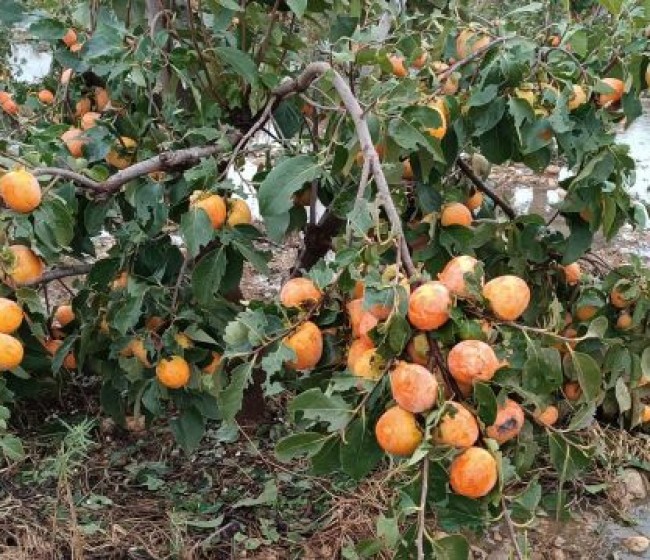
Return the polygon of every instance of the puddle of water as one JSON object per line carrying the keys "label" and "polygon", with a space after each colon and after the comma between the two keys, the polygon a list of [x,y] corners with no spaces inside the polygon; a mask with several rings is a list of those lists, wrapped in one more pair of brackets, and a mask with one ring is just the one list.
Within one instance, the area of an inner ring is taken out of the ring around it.
{"label": "puddle of water", "polygon": [[38,44],[33,42],[25,42],[11,44],[11,53],[9,62],[11,71],[14,78],[18,81],[25,83],[33,83],[41,81],[49,72],[52,64],[52,54],[48,51],[39,50]]}

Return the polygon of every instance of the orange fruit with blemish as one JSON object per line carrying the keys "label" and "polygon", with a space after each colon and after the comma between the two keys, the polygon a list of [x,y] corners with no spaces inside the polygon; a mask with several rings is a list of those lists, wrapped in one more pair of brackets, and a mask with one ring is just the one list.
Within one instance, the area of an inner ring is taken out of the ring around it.
{"label": "orange fruit with blemish", "polygon": [[218,195],[200,191],[195,191],[190,198],[190,207],[196,209],[200,209],[206,212],[212,225],[213,229],[217,230],[223,227],[227,218],[227,207],[222,197]]}
{"label": "orange fruit with blemish", "polygon": [[634,302],[634,298],[629,298],[625,296],[621,288],[622,284],[617,283],[610,292],[610,303],[615,307],[619,309],[623,309],[630,306]]}
{"label": "orange fruit with blemish", "polygon": [[427,52],[423,52],[413,61],[412,66],[418,70],[423,68],[427,60],[428,56]]}
{"label": "orange fruit with blemish", "polygon": [[486,496],[496,485],[498,478],[498,469],[496,459],[486,450],[479,447],[470,447],[455,457],[450,466],[449,473],[449,480],[451,488],[456,494],[470,498],[477,499]]}
{"label": "orange fruit with blemish", "polygon": [[469,297],[469,293],[466,284],[465,275],[474,273],[478,262],[474,257],[466,255],[462,255],[453,258],[447,263],[442,272],[437,275],[439,279],[448,289],[452,294],[458,297],[465,298]]}
{"label": "orange fruit with blemish", "polygon": [[531,294],[530,289],[524,280],[514,275],[505,275],[493,279],[485,284],[482,291],[483,296],[487,301],[492,312],[500,319],[507,321],[513,321],[519,318],[526,310],[530,302]]}
{"label": "orange fruit with blemish", "polygon": [[572,286],[579,284],[582,272],[580,265],[576,262],[570,264],[565,266],[561,266],[565,281],[567,285]]}
{"label": "orange fruit with blemish", "polygon": [[169,358],[161,360],[156,367],[156,376],[160,384],[168,388],[174,389],[178,389],[187,385],[191,376],[191,371],[188,362],[183,358],[179,356],[173,356]]}
{"label": "orange fruit with blemish", "polygon": [[353,371],[355,365],[357,361],[366,351],[370,350],[374,350],[374,344],[370,341],[363,339],[359,338],[352,341],[352,342],[348,350],[347,361],[347,366],[349,370]]}
{"label": "orange fruit with blemish", "polygon": [[322,332],[316,324],[310,321],[303,323],[290,335],[284,339],[284,345],[293,350],[296,356],[295,359],[287,363],[287,367],[294,370],[305,370],[314,368],[321,359],[323,350],[323,341]]}
{"label": "orange fruit with blemish", "polygon": [[495,422],[487,428],[486,432],[487,436],[495,440],[500,444],[502,444],[518,436],[522,429],[525,421],[524,412],[521,406],[511,399],[507,399],[503,405],[498,407]]}
{"label": "orange fruit with blemish", "polygon": [[412,292],[409,298],[407,316],[409,321],[415,328],[425,331],[435,330],[439,328],[447,322],[449,318],[452,305],[452,301],[450,293],[446,286],[438,281],[431,281],[425,283]]}
{"label": "orange fruit with blemish", "polygon": [[303,307],[307,305],[316,305],[320,303],[323,297],[323,293],[310,278],[292,278],[284,284],[280,292],[280,301],[283,306],[288,307]]}
{"label": "orange fruit with blemish", "polygon": [[76,43],[77,43],[77,33],[73,30],[75,29],[70,28],[66,32],[62,38],[62,40],[67,47],[70,47]]}
{"label": "orange fruit with blemish", "polygon": [[40,205],[42,198],[42,193],[41,188],[36,178],[26,170],[20,169],[15,171],[11,171],[7,173],[0,178],[0,194],[8,208],[20,213],[28,213],[33,211]]}
{"label": "orange fruit with blemish", "polygon": [[143,365],[150,368],[152,364],[148,361],[148,354],[142,338],[135,337],[131,340],[126,347],[125,347],[120,351],[120,355],[127,358],[134,357]]}
{"label": "orange fruit with blemish", "polygon": [[16,331],[22,323],[24,316],[23,310],[17,302],[0,296],[0,333],[5,334],[10,334]]}
{"label": "orange fruit with blemish", "polygon": [[389,61],[392,67],[392,72],[396,77],[403,78],[408,76],[408,71],[404,63],[404,58],[400,56],[396,55],[389,56]]}
{"label": "orange fruit with blemish", "polygon": [[448,125],[447,122],[447,118],[442,110],[436,106],[430,106],[433,110],[437,112],[440,120],[440,124],[436,127],[429,127],[425,128],[425,132],[426,132],[431,136],[439,140],[443,139],[447,132]]}
{"label": "orange fruit with blemish", "polygon": [[599,95],[597,101],[600,106],[607,107],[620,101],[624,93],[625,84],[622,80],[615,78],[605,78],[600,81],[612,90]]}
{"label": "orange fruit with blemish", "polygon": [[479,435],[479,425],[474,415],[462,404],[452,401],[445,402],[445,411],[438,424],[433,430],[432,439],[437,444],[460,448],[467,448],[473,446],[478,439]]}
{"label": "orange fruit with blemish", "polygon": [[17,285],[22,285],[31,283],[40,279],[44,270],[44,263],[30,248],[22,245],[11,245],[9,248],[13,256],[13,263],[8,273],[9,278]]}
{"label": "orange fruit with blemish", "polygon": [[359,356],[351,365],[350,370],[354,376],[374,381],[378,380],[381,376],[385,365],[383,360],[374,347],[361,352]]}
{"label": "orange fruit with blemish", "polygon": [[392,370],[390,374],[391,389],[393,398],[401,408],[413,413],[420,413],[431,409],[435,404],[438,394],[438,384],[433,374],[423,366],[402,361],[399,361]]}
{"label": "orange fruit with blemish", "polygon": [[150,331],[156,332],[165,324],[165,320],[158,316],[152,316],[147,318],[145,322],[145,328]]}
{"label": "orange fruit with blemish", "polygon": [[487,343],[477,340],[465,340],[456,344],[450,351],[447,358],[449,372],[459,384],[470,385],[477,381],[488,381],[493,378],[496,372],[502,365],[499,361],[493,349]]}
{"label": "orange fruit with blemish", "polygon": [[46,89],[41,89],[38,94],[38,98],[41,103],[49,105],[53,104],[55,99],[54,95],[51,91]]}
{"label": "orange fruit with blemish", "polygon": [[472,223],[473,219],[472,215],[468,207],[461,203],[454,202],[444,205],[441,214],[440,220],[443,227],[453,226],[454,225],[466,227],[470,227]]}
{"label": "orange fruit with blemish", "polygon": [[105,157],[105,162],[119,170],[122,170],[130,166],[134,162],[137,143],[133,138],[122,136],[114,145]]}
{"label": "orange fruit with blemish", "polygon": [[233,227],[243,224],[252,224],[252,214],[249,206],[245,200],[232,198],[228,200],[227,207],[227,220],[226,222],[228,226]]}
{"label": "orange fruit with blemish", "polygon": [[583,105],[587,102],[587,94],[583,87],[579,85],[575,84],[572,87],[572,93],[568,101],[568,110],[572,111],[578,108]]}
{"label": "orange fruit with blemish", "polygon": [[383,413],[378,420],[375,426],[375,433],[378,445],[385,451],[390,454],[401,457],[407,457],[411,455],[419,445],[423,439],[423,435],[413,414],[403,409],[398,406],[394,406]]}

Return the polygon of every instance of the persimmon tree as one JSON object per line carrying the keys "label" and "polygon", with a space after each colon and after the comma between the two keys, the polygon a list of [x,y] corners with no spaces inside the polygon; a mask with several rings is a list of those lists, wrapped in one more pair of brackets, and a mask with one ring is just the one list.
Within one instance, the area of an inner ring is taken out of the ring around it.
{"label": "persimmon tree", "polygon": [[[610,1],[572,7],[560,1],[501,6],[486,20],[464,2],[408,2],[403,10],[385,3],[293,0],[152,2],[114,1],[110,3],[75,2],[41,10],[10,0],[0,15],[4,27],[26,20],[30,34],[53,49],[53,69],[36,85],[9,79],[2,83],[2,264],[4,275],[0,348],[1,446],[8,461],[20,457],[20,443],[7,427],[9,409],[79,375],[99,377],[102,409],[124,427],[166,418],[175,437],[189,454],[198,446],[209,421],[232,427],[253,387],[268,397],[288,392],[291,433],[278,442],[276,452],[281,461],[307,455],[314,473],[338,472],[362,480],[383,462],[403,468],[401,499],[378,522],[378,540],[362,546],[395,550],[396,557],[463,557],[469,546],[459,535],[434,538],[426,526],[433,513],[441,529],[479,528],[503,514],[526,521],[542,506],[559,512],[567,502],[567,485],[598,460],[597,449],[583,431],[598,420],[634,430],[648,421],[650,273],[639,260],[613,268],[590,250],[596,234],[610,242],[623,225],[643,226],[646,210],[627,193],[635,175],[627,147],[615,143],[615,128],[641,115],[640,93],[648,86],[648,9],[644,2]],[[536,214],[517,215],[488,179],[492,164],[522,163],[540,174],[553,160],[562,162],[571,173],[559,183],[565,195],[551,219]],[[264,240],[279,251],[292,233],[301,232],[302,247],[277,299],[244,301],[241,286],[245,263],[268,275],[269,251],[259,250]],[[556,490],[542,500],[540,481],[529,476],[530,467],[541,460],[557,470]],[[235,182],[228,175],[263,154],[254,177]],[[70,300],[50,305],[53,285]],[[25,312],[22,322],[13,320],[16,303]],[[254,222],[250,202],[259,209],[260,221]]]}

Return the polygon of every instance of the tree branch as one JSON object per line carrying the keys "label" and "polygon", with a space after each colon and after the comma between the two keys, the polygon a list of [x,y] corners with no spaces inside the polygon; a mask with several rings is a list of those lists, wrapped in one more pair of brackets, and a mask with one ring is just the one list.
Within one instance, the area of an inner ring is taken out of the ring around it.
{"label": "tree branch", "polygon": [[92,269],[93,265],[92,263],[84,263],[82,264],[67,266],[51,270],[42,274],[41,277],[31,282],[21,284],[21,286],[35,286],[48,283],[49,282],[63,278],[74,276],[78,276],[86,274]]}
{"label": "tree branch", "polygon": [[456,70],[482,56],[495,45],[505,42],[510,38],[506,37],[499,37],[489,43],[484,47],[471,54],[465,58],[458,61],[449,67],[449,68],[438,75],[439,82],[442,82],[452,75]]}
{"label": "tree branch", "polygon": [[420,500],[418,514],[418,528],[416,542],[417,556],[417,560],[425,560],[424,541],[425,523],[426,505],[426,501],[428,490],[428,481],[429,459],[426,455],[422,463],[422,476]]}
{"label": "tree branch", "polygon": [[457,164],[461,171],[467,176],[477,189],[487,195],[495,204],[501,208],[508,217],[512,220],[516,219],[516,213],[508,203],[491,189],[478,177],[467,163],[460,157],[458,157]]}
{"label": "tree branch", "polygon": [[278,98],[286,97],[294,93],[299,93],[305,90],[312,84],[314,80],[328,72],[332,74],[333,84],[355,125],[364,158],[369,161],[370,170],[377,186],[378,191],[377,200],[383,207],[386,213],[393,232],[402,246],[402,257],[405,269],[410,276],[416,275],[417,271],[414,265],[405,239],[400,216],[393,201],[388,184],[382,169],[380,160],[373,143],[367,123],[365,113],[343,77],[327,62],[316,62],[308,65],[301,74],[292,80],[285,81],[272,92]]}

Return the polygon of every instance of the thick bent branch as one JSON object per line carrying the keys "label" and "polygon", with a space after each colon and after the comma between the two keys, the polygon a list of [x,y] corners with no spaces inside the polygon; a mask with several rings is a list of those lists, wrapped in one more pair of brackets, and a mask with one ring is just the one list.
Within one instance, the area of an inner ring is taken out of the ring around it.
{"label": "thick bent branch", "polygon": [[94,265],[90,263],[77,264],[79,265],[66,266],[43,273],[37,280],[20,285],[25,286],[35,286],[45,284],[52,281],[68,277],[83,275],[89,273],[93,266]]}
{"label": "thick bent branch", "polygon": [[308,65],[302,73],[294,79],[283,83],[272,92],[279,97],[283,97],[306,90],[314,80],[327,72],[331,72],[333,79],[333,84],[353,121],[358,135],[364,159],[369,162],[370,170],[377,186],[378,192],[378,200],[385,210],[393,232],[401,245],[402,259],[407,273],[411,276],[417,274],[405,238],[400,216],[393,201],[388,184],[382,169],[380,160],[371,138],[365,113],[343,77],[326,62],[316,62]]}
{"label": "thick bent branch", "polygon": [[[93,191],[97,194],[107,195],[115,192],[129,182],[150,173],[163,171],[168,172],[185,170],[195,166],[204,158],[226,151],[226,147],[220,144],[208,145],[210,146],[188,148],[165,152],[153,157],[130,166],[118,172],[102,182],[98,182],[83,175],[70,170],[49,167],[33,169],[33,174],[37,176],[56,176],[73,181],[79,186]],[[241,133],[233,133],[227,137],[231,143],[236,143],[241,137]]]}
{"label": "thick bent branch", "polygon": [[467,163],[460,157],[457,158],[457,164],[460,169],[474,185],[479,190],[492,199],[495,205],[499,206],[510,219],[514,220],[516,217],[516,213],[508,203],[485,184],[485,182],[481,180]]}

